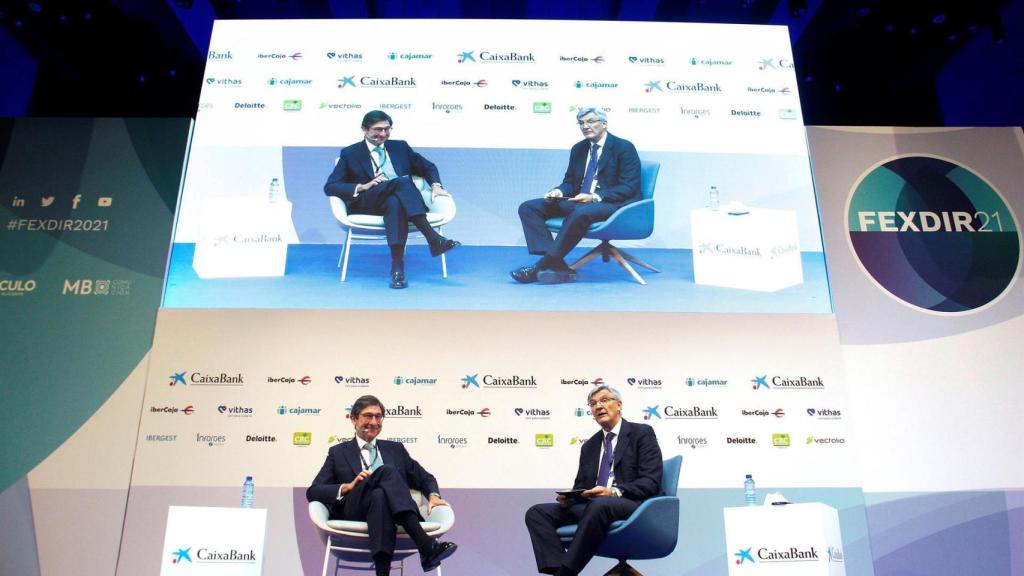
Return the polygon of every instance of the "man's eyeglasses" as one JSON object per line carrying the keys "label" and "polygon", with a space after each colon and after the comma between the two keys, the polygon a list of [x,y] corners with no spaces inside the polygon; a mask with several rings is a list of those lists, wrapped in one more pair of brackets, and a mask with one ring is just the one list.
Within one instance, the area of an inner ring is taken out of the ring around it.
{"label": "man's eyeglasses", "polygon": [[582,120],[577,122],[578,126],[582,127],[585,126],[593,126],[603,121],[599,119],[590,119],[588,120]]}
{"label": "man's eyeglasses", "polygon": [[358,414],[357,419],[367,421],[382,421],[384,416],[383,414],[375,413],[363,413],[359,415]]}
{"label": "man's eyeglasses", "polygon": [[605,397],[593,399],[588,402],[588,407],[593,408],[599,405],[603,406],[611,402],[616,401],[614,397],[609,396]]}
{"label": "man's eyeglasses", "polygon": [[386,133],[391,131],[392,129],[391,127],[387,127],[379,128],[373,127],[375,128],[369,128],[368,131],[374,133]]}

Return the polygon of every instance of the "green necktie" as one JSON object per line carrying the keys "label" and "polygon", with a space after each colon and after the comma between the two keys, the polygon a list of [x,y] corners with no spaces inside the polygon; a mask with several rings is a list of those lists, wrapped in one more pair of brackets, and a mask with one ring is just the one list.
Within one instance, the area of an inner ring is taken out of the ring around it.
{"label": "green necktie", "polygon": [[379,459],[376,444],[373,442],[365,444],[365,448],[368,453],[369,470],[372,472],[379,468],[382,464]]}
{"label": "green necktie", "polygon": [[378,163],[378,170],[382,170],[385,160],[385,153],[383,148],[377,145],[374,149],[377,155]]}

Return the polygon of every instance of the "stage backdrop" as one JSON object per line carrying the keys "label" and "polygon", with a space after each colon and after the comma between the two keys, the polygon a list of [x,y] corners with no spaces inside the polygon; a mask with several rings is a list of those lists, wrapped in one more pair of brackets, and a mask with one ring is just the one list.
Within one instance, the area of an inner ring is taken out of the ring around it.
{"label": "stage backdrop", "polygon": [[188,119],[21,119],[0,121],[0,314],[5,328],[0,333],[0,382],[5,408],[0,427],[0,517],[0,563],[9,574],[111,573],[114,569],[125,506],[147,358],[161,289],[184,153],[191,124]]}
{"label": "stage backdrop", "polygon": [[921,129],[809,127],[835,306],[856,422],[877,574],[1024,574],[1024,462],[1018,457],[1024,450],[1019,428],[1024,402],[1020,343],[1024,330],[1024,288],[1021,284],[1021,215],[1024,208],[1024,139],[1020,128],[967,128]]}

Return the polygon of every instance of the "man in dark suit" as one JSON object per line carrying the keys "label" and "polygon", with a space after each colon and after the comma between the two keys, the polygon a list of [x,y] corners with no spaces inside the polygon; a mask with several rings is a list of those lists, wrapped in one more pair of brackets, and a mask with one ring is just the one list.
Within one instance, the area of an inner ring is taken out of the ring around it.
{"label": "man in dark suit", "polygon": [[410,457],[402,443],[376,439],[382,429],[384,407],[376,397],[367,395],[358,398],[352,407],[349,417],[355,429],[355,439],[332,446],[321,469],[306,492],[307,500],[321,502],[329,509],[331,518],[367,522],[371,552],[377,576],[388,576],[396,540],[396,525],[403,527],[419,551],[424,572],[434,569],[458,548],[454,543],[437,541],[426,534],[420,525],[422,518],[409,492],[411,487],[429,495],[429,508],[448,505],[440,496],[436,479]]}
{"label": "man in dark suit", "polygon": [[[520,204],[519,213],[530,254],[543,256],[536,263],[518,268],[510,273],[513,279],[521,283],[559,283],[576,281],[576,272],[567,265],[564,258],[583,238],[591,224],[606,220],[621,206],[640,198],[640,160],[634,144],[607,132],[607,117],[602,110],[595,108],[583,108],[577,114],[577,122],[585,139],[572,147],[568,167],[562,183],[541,198],[529,200]],[[560,216],[566,218],[556,238],[552,238],[544,220]]]}
{"label": "man in dark suit", "polygon": [[[529,509],[525,518],[532,542],[539,573],[561,576],[577,576],[591,559],[606,535],[612,522],[628,518],[643,500],[660,494],[662,481],[662,454],[652,426],[628,422],[621,418],[621,397],[615,389],[601,385],[588,394],[588,405],[601,430],[583,444],[574,490],[583,490],[581,497],[568,500],[559,494],[556,503],[537,504]],[[578,524],[573,540],[564,553],[556,531],[561,525]]]}
{"label": "man in dark suit", "polygon": [[430,226],[426,217],[427,207],[411,176],[421,176],[431,185],[432,197],[450,196],[441,183],[437,166],[414,151],[404,140],[389,140],[392,127],[392,118],[383,111],[376,110],[366,113],[362,121],[363,140],[341,150],[338,162],[324,187],[325,195],[337,197],[344,201],[350,214],[383,215],[387,240],[391,253],[390,287],[399,290],[408,286],[404,270],[404,254],[408,233],[408,224],[412,223],[426,238],[432,256],[437,256],[460,245],[457,241],[442,237]]}

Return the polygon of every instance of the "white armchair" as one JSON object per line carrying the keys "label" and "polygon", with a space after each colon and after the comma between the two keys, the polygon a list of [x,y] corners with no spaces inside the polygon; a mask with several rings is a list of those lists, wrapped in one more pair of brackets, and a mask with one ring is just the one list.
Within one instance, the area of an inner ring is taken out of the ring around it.
{"label": "white armchair", "polygon": [[[321,502],[309,502],[309,517],[318,530],[325,545],[325,555],[322,576],[326,576],[331,562],[331,551],[335,552],[334,574],[343,567],[355,570],[373,570],[373,563],[369,548],[368,526],[365,522],[342,520],[328,520],[329,510]],[[425,520],[420,524],[429,536],[438,537],[448,532],[454,524],[455,517],[451,506],[437,506],[428,514],[428,504],[419,491],[411,490],[410,493],[419,506],[421,514]],[[398,537],[392,562],[398,562],[400,574],[404,574],[404,559],[418,553],[415,545],[402,527],[398,527]],[[440,565],[436,571],[437,576],[442,576]]]}

